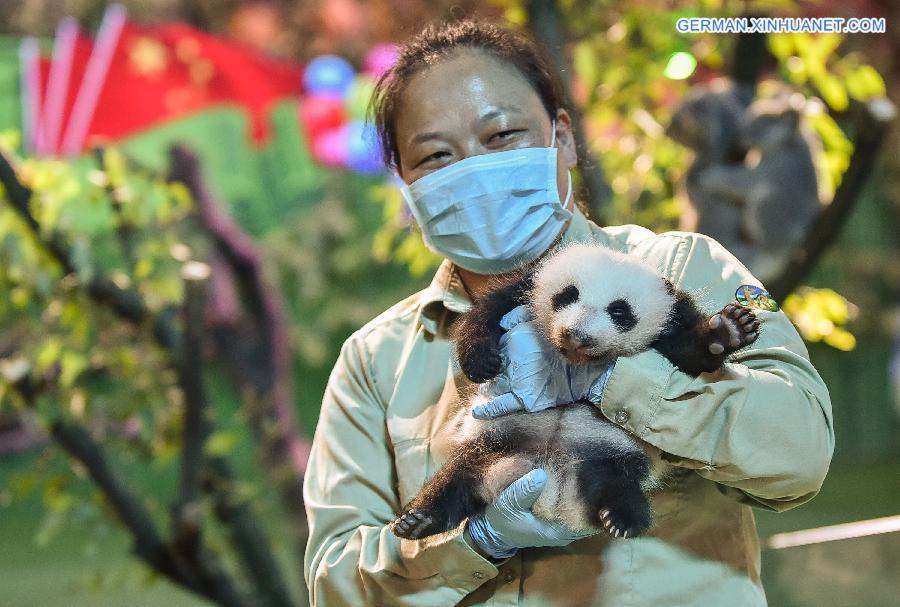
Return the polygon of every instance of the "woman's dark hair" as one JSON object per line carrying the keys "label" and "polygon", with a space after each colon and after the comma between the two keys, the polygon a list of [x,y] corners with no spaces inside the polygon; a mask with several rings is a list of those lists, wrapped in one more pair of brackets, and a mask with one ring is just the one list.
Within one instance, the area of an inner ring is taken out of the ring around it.
{"label": "woman's dark hair", "polygon": [[374,117],[374,124],[382,147],[385,165],[390,168],[399,168],[399,151],[396,140],[396,124],[399,102],[408,83],[415,74],[452,56],[460,49],[474,49],[502,60],[515,67],[530,84],[540,98],[551,119],[555,118],[557,109],[563,106],[562,89],[552,65],[539,45],[524,34],[507,29],[497,24],[472,20],[431,24],[401,47],[397,62],[378,79],[368,109],[369,115]]}

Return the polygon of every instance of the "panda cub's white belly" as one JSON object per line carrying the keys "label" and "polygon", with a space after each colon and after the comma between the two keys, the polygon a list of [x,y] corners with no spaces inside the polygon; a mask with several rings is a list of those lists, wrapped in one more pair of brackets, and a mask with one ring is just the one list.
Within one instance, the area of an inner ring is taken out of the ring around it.
{"label": "panda cub's white belly", "polygon": [[661,459],[659,449],[640,440],[606,419],[596,406],[585,400],[532,413],[513,413],[490,420],[479,420],[471,416],[471,409],[487,400],[479,395],[472,398],[467,405],[468,410],[458,430],[455,442],[461,444],[485,432],[513,433],[522,437],[520,450],[510,455],[499,456],[491,462],[484,475],[483,498],[492,503],[500,493],[515,480],[535,468],[543,468],[547,473],[547,483],[531,510],[542,518],[559,521],[576,531],[590,531],[598,529],[586,519],[586,509],[578,489],[576,468],[580,461],[577,453],[587,446],[595,453],[601,452],[610,454],[643,453],[649,462],[650,474],[639,484],[645,493],[661,488],[663,481],[671,466]]}

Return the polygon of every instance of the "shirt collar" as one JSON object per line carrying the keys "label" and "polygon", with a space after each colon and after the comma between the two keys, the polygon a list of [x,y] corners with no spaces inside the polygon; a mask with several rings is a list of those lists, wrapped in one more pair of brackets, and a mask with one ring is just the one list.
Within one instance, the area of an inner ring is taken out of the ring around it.
{"label": "shirt collar", "polygon": [[[447,323],[454,315],[466,312],[471,305],[471,300],[461,280],[455,264],[448,259],[444,259],[437,270],[430,284],[422,293],[419,309],[419,321],[426,330],[433,335],[442,334]],[[587,218],[576,208],[568,226],[559,240],[551,248],[551,252],[573,242],[592,242],[605,240],[602,231],[593,230]]]}

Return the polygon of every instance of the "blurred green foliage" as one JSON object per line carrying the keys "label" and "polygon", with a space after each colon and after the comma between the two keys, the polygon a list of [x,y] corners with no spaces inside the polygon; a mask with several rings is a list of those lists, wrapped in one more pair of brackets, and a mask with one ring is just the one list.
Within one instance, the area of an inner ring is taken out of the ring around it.
{"label": "blurred green foliage", "polygon": [[[155,312],[180,303],[179,265],[199,246],[185,222],[192,205],[184,187],[127,168],[116,150],[106,150],[99,166],[92,157],[73,163],[52,159],[19,159],[19,178],[34,191],[30,207],[47,238],[54,234],[70,244],[76,273],[67,277],[12,208],[4,192],[0,197],[0,370],[0,411],[22,411],[26,405],[11,385],[25,375],[50,380],[35,402],[38,421],[44,428],[59,420],[75,420],[87,424],[115,454],[141,458],[157,470],[170,468],[180,448],[180,392],[165,356],[150,337],[150,328],[129,326],[87,297],[82,287],[99,271],[121,286],[136,288]],[[54,450],[41,459],[45,462],[9,485],[16,498],[39,489],[46,512],[35,539],[44,544],[65,524],[83,524],[91,511],[108,511],[98,491],[75,490],[87,473],[78,463],[50,462],[62,455]],[[15,134],[3,133],[0,146],[8,155],[18,146]],[[152,512],[165,505],[148,501]]]}
{"label": "blurred green foliage", "polygon": [[845,328],[848,322],[857,316],[859,308],[832,289],[824,288],[801,287],[785,299],[782,307],[797,327],[804,339],[811,342],[821,341],[839,350],[846,351],[852,350],[856,345],[856,337]]}
{"label": "blurred green foliage", "polygon": [[[76,274],[63,277],[61,267],[46,251],[3,196],[0,202],[0,326],[4,326],[3,347],[15,357],[3,361],[8,372],[0,380],[9,381],[10,368],[39,377],[50,375],[58,376],[53,393],[46,396],[48,419],[69,415],[78,418],[100,414],[108,420],[124,421],[137,412],[145,416],[148,447],[165,451],[165,411],[154,407],[162,395],[171,395],[174,378],[166,371],[159,351],[143,332],[120,323],[111,313],[88,300],[81,288],[99,271],[121,287],[135,287],[155,313],[181,302],[180,264],[203,244],[191,236],[185,221],[192,204],[185,188],[136,171],[126,171],[121,156],[114,150],[106,150],[99,168],[90,157],[78,162],[28,158],[19,160],[19,176],[33,191],[30,210],[41,226],[43,239],[56,235],[69,245]],[[6,153],[12,152],[16,137],[5,133],[0,143]],[[4,402],[16,402],[15,394],[8,394]],[[94,391],[100,385],[106,386],[103,392]]]}
{"label": "blurred green foliage", "polygon": [[[418,241],[411,258],[402,257],[402,247],[395,250],[400,259],[392,259],[381,247],[387,227],[379,233],[380,225],[388,226],[403,214],[390,212],[372,201],[399,199],[399,192],[381,178],[349,174],[343,171],[323,169],[324,183],[315,204],[299,207],[281,217],[278,225],[261,235],[260,245],[272,284],[279,285],[290,313],[292,341],[301,365],[311,369],[329,367],[343,338],[416,289],[424,287],[430,277],[424,277],[421,267],[429,267],[421,261],[434,258]],[[419,237],[405,233],[402,238],[408,243]],[[408,268],[414,271],[415,277],[410,277]]]}

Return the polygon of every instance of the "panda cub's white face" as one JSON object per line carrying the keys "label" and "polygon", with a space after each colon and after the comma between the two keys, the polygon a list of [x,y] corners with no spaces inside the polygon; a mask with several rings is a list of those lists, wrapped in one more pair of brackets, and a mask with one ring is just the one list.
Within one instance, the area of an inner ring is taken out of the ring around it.
{"label": "panda cub's white face", "polygon": [[550,341],[572,363],[583,363],[589,361],[608,362],[618,356],[628,356],[645,350],[659,334],[670,315],[676,298],[667,288],[663,277],[657,269],[642,260],[599,245],[574,244],[562,248],[540,263],[536,271],[530,298],[530,305],[537,321]]}

